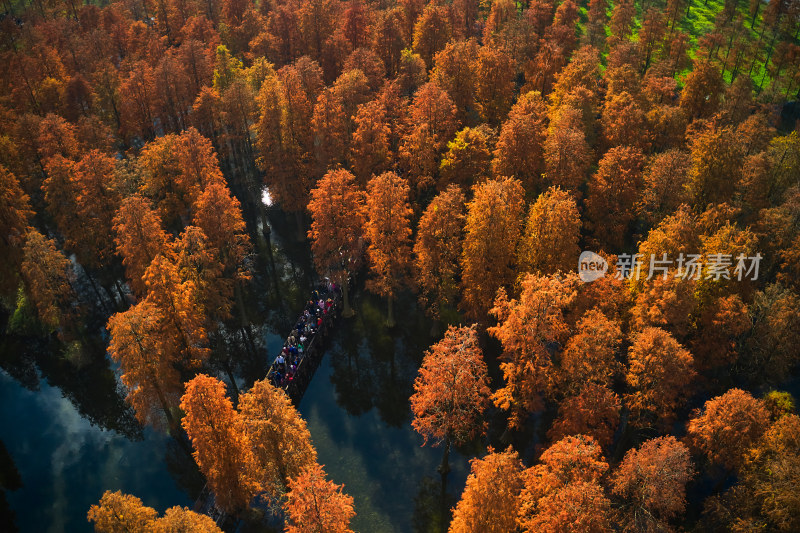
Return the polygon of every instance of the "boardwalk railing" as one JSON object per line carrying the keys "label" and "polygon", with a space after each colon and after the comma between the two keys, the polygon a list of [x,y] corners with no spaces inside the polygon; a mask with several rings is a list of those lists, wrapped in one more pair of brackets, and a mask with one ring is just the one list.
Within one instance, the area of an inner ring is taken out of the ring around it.
{"label": "boardwalk railing", "polygon": [[[285,391],[295,405],[297,406],[311,381],[324,353],[325,344],[335,319],[339,312],[340,302],[339,292],[335,290],[329,290],[319,296],[323,302],[332,301],[331,307],[321,315],[322,321],[316,328],[313,334],[309,335],[305,343],[304,348],[291,379],[287,379],[286,370],[290,365],[288,357],[284,365],[283,378],[281,383],[277,384],[272,380],[279,370],[277,363],[273,362],[267,374],[267,378],[274,384]],[[305,324],[305,319],[302,314],[295,324]],[[312,319],[316,321],[316,316],[312,314]]]}
{"label": "boardwalk railing", "polygon": [[[292,379],[286,379],[278,386],[285,391],[296,407],[299,404],[324,354],[324,346],[340,307],[340,291],[330,289],[318,296],[325,302],[329,300],[333,303],[327,313],[322,313],[322,321],[316,328],[315,332],[308,337],[298,361]],[[230,517],[216,506],[214,495],[206,482],[194,506],[194,511],[211,517],[220,528]],[[267,373],[267,377],[274,385],[273,378],[278,370],[277,365],[273,362]],[[294,324],[305,323],[305,316],[303,313]],[[288,360],[283,366],[289,367]]]}

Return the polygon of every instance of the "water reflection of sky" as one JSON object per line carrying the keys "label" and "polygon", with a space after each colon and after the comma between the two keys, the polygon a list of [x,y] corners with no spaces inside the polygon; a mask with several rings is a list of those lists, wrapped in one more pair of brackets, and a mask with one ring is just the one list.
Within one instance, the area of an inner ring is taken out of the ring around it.
{"label": "water reflection of sky", "polygon": [[[421,447],[422,439],[412,428],[408,399],[421,350],[419,346],[408,346],[403,342],[416,336],[405,330],[390,342],[385,328],[371,322],[375,301],[364,297],[360,303],[360,315],[350,324],[343,320],[300,405],[301,413],[308,423],[319,461],[333,481],[345,484],[345,492],[354,497],[356,516],[352,525],[354,530],[363,533],[411,532],[415,521],[427,522],[415,502],[422,491],[431,492],[425,477],[440,480],[436,470],[442,459],[442,448]],[[457,499],[464,488],[469,460],[454,450],[450,457],[451,471],[448,482],[449,492]],[[407,327],[411,315],[400,305],[401,329]],[[433,498],[425,512],[439,512],[438,498]],[[371,338],[372,334],[380,334],[388,344]],[[424,333],[419,336],[426,344],[431,339]]]}
{"label": "water reflection of sky", "polygon": [[23,487],[6,495],[16,515],[16,522],[21,532],[68,532],[93,531],[86,519],[88,508],[98,501],[104,490],[121,490],[141,497],[145,504],[162,511],[174,505],[192,505],[191,501],[171,477],[165,454],[165,437],[146,429],[142,441],[131,441],[115,432],[101,429],[82,418],[71,402],[63,397],[60,390],[41,380],[39,390],[31,391],[22,387],[6,373],[0,369],[0,427],[4,428],[2,438],[21,475]]}

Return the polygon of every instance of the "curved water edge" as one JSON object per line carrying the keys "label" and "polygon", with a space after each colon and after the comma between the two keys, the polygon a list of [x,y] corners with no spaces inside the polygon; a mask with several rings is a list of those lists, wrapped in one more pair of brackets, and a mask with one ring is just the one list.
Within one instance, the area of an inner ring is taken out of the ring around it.
{"label": "curved water edge", "polygon": [[[115,384],[113,364],[101,354],[88,355],[90,372],[64,355],[64,347],[42,342],[19,353],[19,346],[4,339],[0,346],[0,427],[4,428],[1,439],[22,480],[22,487],[4,492],[20,532],[92,531],[85,514],[106,490],[118,490],[135,495],[159,512],[176,505],[191,506],[204,484],[193,463],[174,440],[149,428],[139,429]],[[430,345],[430,325],[410,294],[397,301],[398,325],[390,331],[385,328],[385,302],[361,290],[355,291],[354,306],[358,314],[352,319],[339,319],[320,365],[299,407],[308,424],[321,462],[333,481],[345,484],[345,491],[355,499],[354,530],[364,532],[427,531],[439,521],[441,481],[435,469],[441,460],[441,449],[421,446],[423,440],[411,427],[409,396],[424,350]],[[271,253],[260,245],[252,291],[246,296],[248,317],[253,324],[256,357],[236,348],[235,335],[230,341],[234,377],[241,387],[265,376],[266,369],[279,351],[283,337],[317,279],[311,267],[308,244],[280,237],[294,234],[294,220],[271,207]],[[448,478],[449,506],[453,506],[464,485],[469,461],[456,452],[450,456],[452,470]]]}

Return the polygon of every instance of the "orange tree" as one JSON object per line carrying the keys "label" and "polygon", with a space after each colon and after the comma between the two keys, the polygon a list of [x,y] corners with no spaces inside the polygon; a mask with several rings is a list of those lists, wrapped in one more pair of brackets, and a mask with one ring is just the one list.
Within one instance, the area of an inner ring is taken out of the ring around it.
{"label": "orange tree", "polygon": [[378,294],[388,298],[388,309],[387,326],[392,327],[395,323],[393,315],[393,299],[397,291],[406,284],[411,264],[410,219],[412,212],[408,202],[409,188],[407,181],[392,172],[386,172],[368,181],[367,190],[365,234],[368,241],[367,253],[372,277],[368,282],[367,287]]}
{"label": "orange tree", "polygon": [[365,221],[363,192],[357,188],[354,176],[346,170],[338,169],[327,172],[311,192],[311,200],[307,206],[312,218],[311,228],[308,233],[317,270],[321,273],[327,273],[333,281],[342,287],[343,297],[343,317],[352,316],[353,312],[349,304],[349,277],[359,267],[363,254],[363,230]]}
{"label": "orange tree", "polygon": [[423,437],[426,444],[430,438],[437,444],[444,443],[444,454],[440,471],[444,476],[450,468],[447,462],[451,442],[460,445],[486,431],[487,423],[482,416],[489,402],[489,394],[487,370],[477,339],[476,326],[467,327],[449,327],[443,339],[431,347],[427,352],[414,384],[414,393],[410,399],[414,419],[411,424]]}

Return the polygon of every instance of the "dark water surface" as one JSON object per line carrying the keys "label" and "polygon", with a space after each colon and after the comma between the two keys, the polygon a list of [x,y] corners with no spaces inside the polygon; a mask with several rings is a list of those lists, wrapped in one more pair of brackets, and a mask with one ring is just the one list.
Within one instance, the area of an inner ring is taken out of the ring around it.
{"label": "dark water surface", "polygon": [[[82,356],[69,355],[59,343],[30,339],[0,339],[0,488],[0,531],[5,531],[3,495],[20,532],[91,532],[86,513],[106,490],[120,490],[137,496],[160,512],[174,505],[191,506],[203,482],[190,458],[173,439],[148,428],[140,428],[125,404],[112,363],[103,355],[105,341],[98,337]],[[357,515],[352,527],[362,533],[430,531],[441,508],[441,482],[436,470],[441,458],[441,449],[421,447],[422,439],[412,428],[408,397],[424,350],[431,344],[430,325],[409,294],[396,302],[397,327],[390,331],[385,327],[386,302],[358,289],[353,296],[357,317],[339,320],[324,358],[299,408],[308,423],[320,460],[333,481],[345,484],[345,491],[354,497]],[[279,230],[274,234],[272,258],[262,247],[255,263],[256,276],[247,301],[248,317],[253,323],[255,352],[248,354],[233,332],[229,347],[239,385],[248,385],[263,376],[314,283],[307,243],[282,242]],[[449,458],[453,469],[448,480],[449,507],[463,488],[468,466],[466,458],[454,450]],[[272,213],[274,228],[294,231],[279,213]],[[15,470],[22,485],[14,489]]]}

